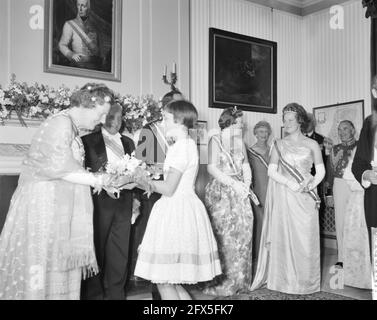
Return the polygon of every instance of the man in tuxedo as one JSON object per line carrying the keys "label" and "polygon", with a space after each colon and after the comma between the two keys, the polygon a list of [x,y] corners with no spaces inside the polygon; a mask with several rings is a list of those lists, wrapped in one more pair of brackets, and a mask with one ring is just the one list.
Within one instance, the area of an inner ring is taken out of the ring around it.
{"label": "man in tuxedo", "polygon": [[[93,194],[94,213],[93,217],[94,229],[94,241],[97,261],[100,271],[98,275],[83,282],[82,291],[82,299],[96,299],[100,298],[110,300],[121,300],[125,299],[125,286],[128,267],[129,247],[131,223],[133,196],[132,191],[128,190],[122,190],[118,198],[113,194],[103,191],[99,194]],[[96,172],[100,170],[109,162],[117,161],[127,154],[131,155],[135,148],[133,141],[129,138],[121,135],[119,132],[122,125],[122,107],[116,104],[112,106],[107,116],[104,126],[97,132],[87,135],[82,138],[85,150],[85,162],[86,168],[90,168],[92,172]],[[129,185],[129,190],[135,186]]]}
{"label": "man in tuxedo", "polygon": [[[164,136],[164,129],[161,121],[162,119],[157,120],[144,126],[140,134],[137,148],[136,149],[136,158],[142,160],[148,164],[151,164],[160,168],[161,172],[160,180],[163,180],[162,172],[168,146],[168,143]],[[149,198],[145,195],[143,191],[139,191],[138,195],[140,202],[140,216],[135,224],[133,240],[136,242],[133,245],[134,250],[133,265],[132,271],[138,254],[134,251],[136,251],[143,238],[149,217],[154,204],[160,199],[161,195],[156,193],[152,193]],[[177,100],[183,100],[184,98],[181,92],[177,90],[172,90],[163,97],[161,101],[162,107],[166,106],[169,102]],[[160,300],[158,290],[154,284],[152,287],[152,296],[154,300]]]}

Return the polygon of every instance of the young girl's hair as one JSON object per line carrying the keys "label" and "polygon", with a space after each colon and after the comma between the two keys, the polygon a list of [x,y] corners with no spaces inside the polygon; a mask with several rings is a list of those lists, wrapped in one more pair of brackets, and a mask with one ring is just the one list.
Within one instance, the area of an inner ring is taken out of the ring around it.
{"label": "young girl's hair", "polygon": [[173,101],[167,104],[164,109],[165,111],[173,114],[175,122],[180,123],[184,125],[189,129],[193,129],[197,121],[198,117],[198,113],[196,109],[192,103],[188,101],[184,100],[176,100],[178,101]]}

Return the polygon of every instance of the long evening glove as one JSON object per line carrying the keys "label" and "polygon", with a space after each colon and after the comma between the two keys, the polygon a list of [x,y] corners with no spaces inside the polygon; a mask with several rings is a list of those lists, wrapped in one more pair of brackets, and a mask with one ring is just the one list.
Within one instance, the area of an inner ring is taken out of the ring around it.
{"label": "long evening glove", "polygon": [[208,167],[208,171],[211,176],[221,183],[226,185],[232,187],[234,191],[242,197],[247,197],[249,192],[249,187],[247,187],[245,183],[238,181],[235,180],[230,177],[217,168],[215,164],[209,164]]}
{"label": "long evening glove", "polygon": [[299,191],[300,187],[301,188],[299,184],[296,182],[285,177],[281,174],[278,172],[277,168],[278,168],[277,164],[270,164],[268,168],[268,176],[278,183],[285,185],[290,189],[295,192]]}
{"label": "long evening glove", "polygon": [[313,181],[308,185],[308,189],[311,190],[315,189],[325,176],[326,171],[325,170],[324,164],[318,164],[315,166],[316,172],[316,173],[314,177],[313,176]]}

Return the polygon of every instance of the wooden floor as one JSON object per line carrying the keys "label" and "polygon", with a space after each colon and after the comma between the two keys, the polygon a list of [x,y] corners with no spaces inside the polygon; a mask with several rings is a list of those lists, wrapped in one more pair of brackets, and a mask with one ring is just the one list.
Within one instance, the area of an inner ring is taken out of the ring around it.
{"label": "wooden floor", "polygon": [[[325,248],[322,259],[322,279],[321,290],[327,292],[333,293],[360,300],[371,300],[372,298],[371,290],[365,290],[346,286],[342,289],[332,289],[334,281],[330,281],[334,274],[329,272],[336,262],[337,258],[336,250]],[[127,300],[152,300],[151,290],[151,286],[149,282],[141,281],[131,281],[127,291]],[[209,296],[204,294],[194,286],[186,286],[194,300],[210,300],[215,298],[213,296]]]}

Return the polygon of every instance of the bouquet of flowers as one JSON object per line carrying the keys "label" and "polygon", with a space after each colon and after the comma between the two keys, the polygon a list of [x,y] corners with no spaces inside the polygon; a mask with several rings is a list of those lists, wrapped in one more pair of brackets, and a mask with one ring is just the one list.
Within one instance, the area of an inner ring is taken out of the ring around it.
{"label": "bouquet of flowers", "polygon": [[125,126],[130,133],[134,133],[136,131],[141,129],[146,124],[157,119],[161,118],[161,109],[158,104],[151,95],[147,95],[139,97],[134,97],[130,95],[123,96],[125,97],[119,96],[116,98],[117,102],[122,106],[124,115],[123,118]]}
{"label": "bouquet of flowers", "polygon": [[119,197],[120,191],[125,188],[126,185],[134,183],[140,185],[145,189],[148,196],[152,193],[150,182],[151,180],[159,178],[161,173],[158,168],[151,165],[148,165],[144,162],[135,158],[135,152],[130,155],[124,155],[119,161],[113,162],[108,162],[105,167],[104,171],[108,174],[116,176],[114,188],[112,191]]}

